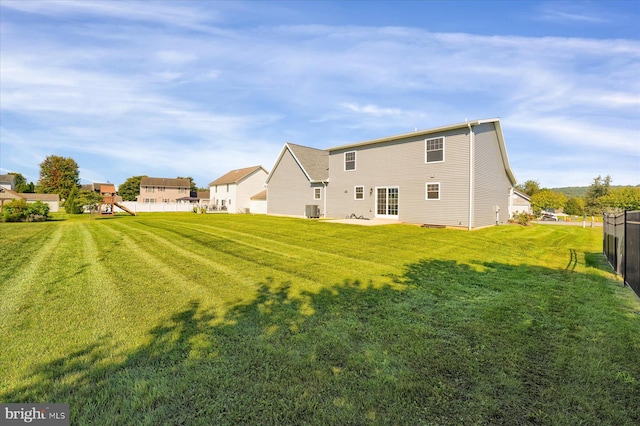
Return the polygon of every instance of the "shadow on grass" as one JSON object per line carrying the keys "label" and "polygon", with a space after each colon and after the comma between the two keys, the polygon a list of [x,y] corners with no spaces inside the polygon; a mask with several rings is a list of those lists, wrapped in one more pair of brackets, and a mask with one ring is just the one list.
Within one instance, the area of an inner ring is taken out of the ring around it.
{"label": "shadow on grass", "polygon": [[[610,282],[600,277],[534,267],[488,263],[465,265],[449,261],[425,261],[407,266],[405,275],[393,279],[405,289],[390,285],[377,288],[351,280],[321,291],[291,298],[287,283],[264,282],[253,302],[235,307],[222,319],[195,300],[149,332],[149,343],[124,355],[106,339],[61,358],[32,367],[30,384],[2,394],[2,401],[70,402],[73,424],[441,424],[588,423],[631,424],[640,419],[637,402],[640,368],[633,360],[640,345],[640,319],[625,316],[610,302],[601,302],[610,292]],[[610,325],[592,318],[595,314],[607,316]]]}

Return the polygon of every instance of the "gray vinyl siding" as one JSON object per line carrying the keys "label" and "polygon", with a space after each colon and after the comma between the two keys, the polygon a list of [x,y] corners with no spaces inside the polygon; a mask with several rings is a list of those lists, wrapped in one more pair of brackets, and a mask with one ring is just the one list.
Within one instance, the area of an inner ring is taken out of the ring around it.
{"label": "gray vinyl siding", "polygon": [[492,225],[496,223],[495,205],[500,206],[499,222],[504,223],[509,219],[509,194],[512,186],[507,176],[499,145],[494,123],[487,123],[474,128],[475,135],[474,140],[475,159],[474,164],[475,169],[474,190],[474,227],[480,227]]}
{"label": "gray vinyl siding", "polygon": [[313,190],[303,171],[287,149],[278,164],[274,168],[267,187],[267,214],[297,216],[304,217],[305,213],[305,205],[310,204],[319,204],[322,210],[322,200],[313,200]]}
{"label": "gray vinyl siding", "polygon": [[[352,214],[369,218],[376,217],[376,187],[399,187],[399,221],[413,223],[443,224],[453,226],[468,226],[469,177],[469,156],[468,129],[464,128],[429,135],[330,151],[329,160],[330,178],[328,188],[327,217],[342,218]],[[445,162],[425,164],[425,139],[445,136]],[[440,183],[440,200],[426,200],[426,186],[428,182]],[[344,171],[344,152],[356,151],[356,171]],[[364,186],[364,200],[355,200],[354,195],[355,186]]]}

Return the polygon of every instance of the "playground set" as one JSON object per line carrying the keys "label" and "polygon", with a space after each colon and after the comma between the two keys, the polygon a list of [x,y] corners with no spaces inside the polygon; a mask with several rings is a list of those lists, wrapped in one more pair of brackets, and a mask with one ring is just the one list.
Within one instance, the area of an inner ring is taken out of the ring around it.
{"label": "playground set", "polygon": [[136,217],[136,213],[118,202],[115,201],[116,192],[114,184],[108,184],[106,185],[100,185],[100,193],[103,197],[103,201],[99,204],[98,213],[101,216],[110,216],[114,214],[114,207],[117,207],[130,214]]}

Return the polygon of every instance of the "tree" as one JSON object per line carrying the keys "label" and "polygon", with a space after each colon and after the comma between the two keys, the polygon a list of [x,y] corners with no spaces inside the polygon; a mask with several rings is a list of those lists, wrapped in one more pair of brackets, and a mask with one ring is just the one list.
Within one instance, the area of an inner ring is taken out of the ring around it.
{"label": "tree", "polygon": [[534,211],[537,214],[544,210],[555,210],[560,209],[564,207],[567,200],[564,194],[555,192],[547,189],[543,189],[535,193],[531,198],[531,204]]}
{"label": "tree", "polygon": [[540,191],[540,186],[538,181],[532,180],[528,180],[523,184],[519,184],[514,188],[520,192],[527,194],[528,196],[532,196],[539,191]]}
{"label": "tree", "polygon": [[123,183],[118,187],[118,193],[124,201],[136,201],[137,197],[140,193],[140,183],[143,178],[148,176],[143,175],[141,176],[133,176],[129,178]]}
{"label": "tree", "polygon": [[611,182],[611,178],[608,174],[604,179],[599,175],[594,181],[587,191],[585,198],[585,210],[588,215],[599,215],[603,213],[604,209],[601,198],[609,194],[611,190],[610,186]]}
{"label": "tree", "polygon": [[78,187],[74,186],[69,193],[64,205],[66,213],[71,214],[81,214],[83,211],[83,206],[78,201]]}
{"label": "tree", "polygon": [[39,193],[49,193],[58,194],[62,200],[66,200],[73,188],[79,188],[79,169],[77,164],[74,159],[53,155],[49,155],[40,165],[40,177],[35,190]]}
{"label": "tree", "polygon": [[190,192],[197,191],[197,186],[192,177],[180,177],[180,176],[176,178],[179,179],[189,179],[190,183]]}
{"label": "tree", "polygon": [[569,197],[565,205],[564,209],[564,213],[571,215],[575,215],[579,216],[584,215],[585,211],[584,210],[584,200],[581,198],[573,197]]}
{"label": "tree", "polygon": [[636,186],[637,187],[628,187],[614,188],[606,195],[599,197],[599,206],[605,210],[619,211],[630,210],[640,210],[640,187]]}
{"label": "tree", "polygon": [[103,196],[98,193],[94,191],[86,190],[80,190],[75,201],[77,205],[82,207],[82,210],[87,209],[91,211],[97,210],[98,206],[103,200]]}

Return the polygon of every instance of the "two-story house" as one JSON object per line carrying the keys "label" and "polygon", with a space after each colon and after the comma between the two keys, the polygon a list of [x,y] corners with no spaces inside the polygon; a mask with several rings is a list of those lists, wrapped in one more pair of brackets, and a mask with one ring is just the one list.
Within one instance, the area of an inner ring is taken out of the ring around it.
{"label": "two-story house", "polygon": [[137,202],[142,203],[175,203],[179,198],[190,197],[191,180],[184,178],[165,178],[143,177],[140,182],[140,193],[137,197]]}
{"label": "two-story house", "polygon": [[210,192],[209,199],[210,204],[214,209],[231,213],[242,213],[251,211],[252,202],[251,198],[264,190],[264,185],[268,172],[261,166],[254,166],[245,168],[233,170],[216,179],[209,184]]}
{"label": "two-story house", "polygon": [[486,119],[450,125],[321,150],[286,143],[267,179],[267,213],[309,217],[309,205],[317,207],[323,217],[332,218],[357,217],[390,219],[408,223],[442,225],[473,229],[508,221],[509,217],[509,205],[516,180],[510,168],[503,135],[499,119]]}

